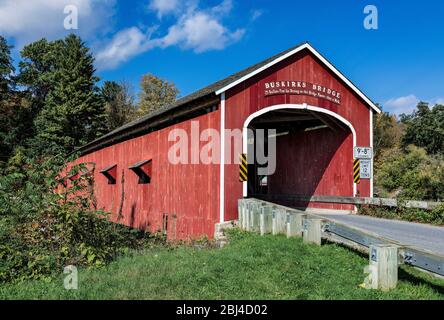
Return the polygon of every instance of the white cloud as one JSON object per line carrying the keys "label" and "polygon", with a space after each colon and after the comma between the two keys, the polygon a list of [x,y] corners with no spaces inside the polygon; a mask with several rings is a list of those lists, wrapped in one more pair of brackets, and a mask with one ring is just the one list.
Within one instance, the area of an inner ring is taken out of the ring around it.
{"label": "white cloud", "polygon": [[386,101],[383,105],[385,109],[391,113],[398,115],[404,113],[409,114],[416,110],[417,105],[421,101],[428,102],[430,106],[434,106],[436,104],[444,104],[444,98],[423,99],[419,99],[416,95],[410,93],[410,95],[398,97],[399,98],[393,98]]}
{"label": "white cloud", "polygon": [[242,38],[245,32],[243,28],[231,30],[224,20],[233,9],[233,0],[223,0],[218,4],[211,7],[201,8],[198,0],[149,0],[148,7],[160,19],[165,15],[171,15],[175,21],[169,25],[159,27],[159,30],[166,30],[164,34],[159,34],[156,38],[152,38],[153,31],[137,26],[128,27],[117,32],[110,40],[107,36],[112,29],[113,18],[116,13],[116,0],[0,0],[0,34],[15,39],[15,46],[19,49],[26,44],[44,37],[51,40],[63,37],[74,30],[64,30],[64,21],[66,17],[63,9],[68,5],[75,5],[78,9],[78,29],[74,32],[79,35],[93,47],[99,68],[104,69],[113,68],[133,57],[155,47],[165,48],[176,45],[199,53],[211,50],[220,50]]}
{"label": "white cloud", "polygon": [[411,94],[411,95],[394,98],[390,99],[384,103],[384,107],[390,112],[395,114],[398,115],[402,113],[409,114],[415,110],[417,105],[420,101],[415,95]]}
{"label": "white cloud", "polygon": [[241,39],[245,32],[244,28],[231,31],[222,23],[222,18],[232,10],[232,0],[224,0],[220,4],[210,8],[204,9],[199,9],[196,2],[192,0],[186,4],[186,9],[176,2],[172,0],[163,1],[157,0],[152,0],[149,7],[155,12],[159,18],[163,15],[169,13],[174,13],[177,21],[168,27],[166,35],[160,36],[156,38],[151,38],[152,32],[144,32],[138,27],[133,27],[123,30],[116,34],[110,42],[99,50],[96,56],[96,60],[100,69],[105,69],[114,68],[132,57],[145,52],[155,47],[159,47],[164,48],[175,45],[200,53],[210,50],[220,50],[233,43]]}
{"label": "white cloud", "polygon": [[161,47],[166,47],[174,45],[178,45],[185,49],[191,49],[198,53],[204,52],[210,50],[219,50],[241,39],[245,31],[244,29],[238,29],[231,31],[222,23],[222,18],[229,14],[233,7],[232,0],[224,0],[215,6],[205,10],[199,10],[193,2],[188,3],[187,10],[180,15],[176,23],[169,27],[167,35],[159,39]]}
{"label": "white cloud", "polygon": [[191,49],[198,53],[210,50],[219,50],[224,48],[228,45],[239,40],[244,34],[244,29],[238,29],[232,32],[227,29],[216,17],[204,12],[194,12],[188,15],[182,16],[178,23],[170,27],[167,35],[163,38],[161,43],[164,48],[173,45],[178,45],[186,49]]}
{"label": "white cloud", "polygon": [[232,0],[223,0],[220,4],[212,8],[211,9],[211,13],[218,16],[225,15],[231,12],[233,5]]}
{"label": "white cloud", "polygon": [[121,63],[126,61],[134,56],[150,49],[154,46],[154,42],[150,40],[150,32],[143,33],[138,27],[134,27],[122,30],[115,35],[109,44],[100,50],[96,56],[96,62],[99,69],[110,69],[115,67]]}
{"label": "white cloud", "polygon": [[438,98],[431,100],[433,101],[432,103],[433,105],[436,104],[444,105],[444,97],[442,98]]}
{"label": "white cloud", "polygon": [[263,10],[257,9],[253,11],[251,15],[251,21],[255,21],[256,20],[263,15]]}
{"label": "white cloud", "polygon": [[99,31],[107,30],[107,25],[114,12],[115,0],[13,0],[0,0],[0,32],[1,34],[15,38],[18,46],[20,47],[29,42],[45,37],[48,39],[54,39],[70,32],[64,29],[63,23],[66,16],[63,11],[65,5],[73,5],[78,8],[79,20],[79,25],[78,34],[86,38],[97,35]]}
{"label": "white cloud", "polygon": [[151,0],[148,8],[156,12],[158,17],[160,18],[165,15],[168,14],[176,12],[179,8],[180,4],[178,0]]}

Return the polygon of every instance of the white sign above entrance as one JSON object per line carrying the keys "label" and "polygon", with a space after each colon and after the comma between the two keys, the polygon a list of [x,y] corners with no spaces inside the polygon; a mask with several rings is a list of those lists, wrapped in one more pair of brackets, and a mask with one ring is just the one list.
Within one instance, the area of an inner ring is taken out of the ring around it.
{"label": "white sign above entrance", "polygon": [[354,158],[357,159],[372,159],[373,154],[372,152],[372,148],[368,147],[361,147],[357,146],[359,147],[354,147]]}
{"label": "white sign above entrance", "polygon": [[281,81],[266,82],[264,85],[264,95],[266,96],[282,94],[301,95],[307,95],[328,100],[337,104],[341,104],[341,94],[339,91],[317,84],[311,83],[304,81],[285,80]]}

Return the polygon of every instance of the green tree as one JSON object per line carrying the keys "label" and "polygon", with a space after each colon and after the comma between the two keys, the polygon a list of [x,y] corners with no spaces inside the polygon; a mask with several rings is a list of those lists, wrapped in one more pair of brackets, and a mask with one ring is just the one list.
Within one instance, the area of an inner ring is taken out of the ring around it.
{"label": "green tree", "polygon": [[58,40],[49,44],[48,56],[53,66],[48,72],[41,73],[38,79],[47,79],[50,89],[45,93],[44,106],[35,119],[36,136],[33,140],[33,149],[39,153],[52,154],[61,152],[66,153],[73,151],[76,147],[91,141],[104,133],[106,129],[104,107],[96,85],[98,78],[94,75],[95,71],[93,64],[94,60],[88,49],[80,38],[74,35],[69,35],[63,40]]}
{"label": "green tree", "polygon": [[402,118],[406,126],[406,131],[403,140],[403,146],[405,147],[411,144],[425,148],[429,154],[444,154],[444,105],[435,105],[431,110],[427,104],[422,102],[418,104],[417,110],[412,115]]}
{"label": "green tree", "polygon": [[392,115],[386,112],[382,112],[382,113],[375,115],[374,122],[374,150],[377,158],[382,150],[396,147],[400,145],[403,133],[403,124],[399,123],[398,122],[395,115]]}
{"label": "green tree", "polygon": [[157,77],[149,73],[142,76],[141,80],[140,85],[141,90],[139,96],[139,108],[138,112],[140,116],[148,114],[174,102],[178,96],[179,92],[174,83]]}
{"label": "green tree", "polygon": [[24,96],[22,92],[14,92],[9,97],[9,98],[0,102],[0,166],[2,166],[1,162],[6,163],[11,155],[13,154],[15,149],[24,146],[27,138],[32,135],[32,114],[31,116],[29,101]]}
{"label": "green tree", "polygon": [[14,91],[7,102],[6,111],[2,113],[7,115],[9,125],[7,134],[3,139],[11,146],[10,151],[15,148],[27,147],[29,142],[35,135],[34,119],[43,108],[47,94],[53,88],[53,82],[50,75],[55,68],[55,51],[53,48],[54,44],[45,39],[41,39],[24,47],[21,51],[21,55],[22,59],[19,63],[19,73],[14,78],[16,84],[20,85],[21,90]]}
{"label": "green tree", "polygon": [[21,120],[23,120],[23,111],[20,107],[20,93],[15,91],[15,79],[13,75],[15,70],[11,56],[11,48],[4,37],[0,36],[0,162],[6,163],[14,148],[20,141],[20,129],[27,130],[21,127]]}
{"label": "green tree", "polygon": [[20,51],[22,60],[19,63],[19,73],[17,80],[20,85],[24,87],[29,96],[35,113],[38,113],[43,107],[48,93],[53,89],[55,84],[54,82],[53,73],[57,66],[57,49],[56,45],[59,42],[49,42],[45,39],[41,39],[26,46]]}
{"label": "green tree", "polygon": [[111,131],[129,122],[135,118],[136,110],[134,102],[134,98],[131,92],[130,87],[127,83],[124,82],[118,83],[114,81],[105,81],[103,86],[101,89],[101,95],[105,105],[105,110],[107,121],[107,129]]}
{"label": "green tree", "polygon": [[0,101],[4,101],[12,89],[13,83],[12,75],[15,70],[13,64],[11,56],[11,48],[4,37],[0,36]]}

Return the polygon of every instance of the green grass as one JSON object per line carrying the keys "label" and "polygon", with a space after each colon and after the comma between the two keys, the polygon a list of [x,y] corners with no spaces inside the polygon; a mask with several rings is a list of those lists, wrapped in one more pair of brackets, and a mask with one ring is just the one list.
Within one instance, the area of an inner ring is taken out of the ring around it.
{"label": "green grass", "polygon": [[156,248],[124,256],[105,267],[98,269],[79,269],[79,289],[67,291],[63,287],[63,274],[48,282],[38,281],[31,281],[0,287],[0,299],[444,299],[444,281],[406,267],[400,269],[400,280],[397,289],[385,293],[378,291],[359,288],[365,277],[363,270],[368,261],[367,257],[337,245],[329,244],[320,247],[302,244],[301,239],[287,239],[283,236],[263,236],[236,231],[231,234],[231,243],[223,249],[200,249],[182,246],[174,248]]}

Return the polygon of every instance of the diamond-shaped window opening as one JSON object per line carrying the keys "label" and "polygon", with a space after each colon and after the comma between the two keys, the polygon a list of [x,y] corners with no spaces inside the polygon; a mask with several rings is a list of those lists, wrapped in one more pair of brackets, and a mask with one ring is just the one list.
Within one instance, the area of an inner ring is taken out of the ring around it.
{"label": "diamond-shaped window opening", "polygon": [[109,166],[101,170],[100,173],[104,175],[107,179],[108,180],[108,184],[116,184],[117,166],[116,164]]}
{"label": "diamond-shaped window opening", "polygon": [[78,179],[80,175],[78,174],[80,173],[73,173],[75,174],[71,174],[66,177],[70,180],[73,181],[74,181]]}
{"label": "diamond-shaped window opening", "polygon": [[94,166],[95,165],[91,166],[91,163],[85,163],[78,167],[77,166],[73,166],[69,171],[68,169],[65,176],[61,176],[59,175],[57,179],[60,185],[64,187],[68,187],[70,184],[71,186],[70,182],[74,182],[82,177],[93,177],[94,175]]}
{"label": "diamond-shaped window opening", "polygon": [[144,160],[137,163],[128,167],[131,170],[139,177],[138,184],[149,184],[151,180],[152,170],[152,159],[148,160]]}
{"label": "diamond-shaped window opening", "polygon": [[56,178],[56,180],[61,186],[66,188],[67,186],[67,177],[63,177],[59,175]]}
{"label": "diamond-shaped window opening", "polygon": [[78,168],[78,170],[74,172],[73,173],[71,168],[71,174],[67,175],[66,179],[67,178],[72,181],[74,181],[83,176],[92,176],[93,174],[93,168],[85,166],[83,166]]}

